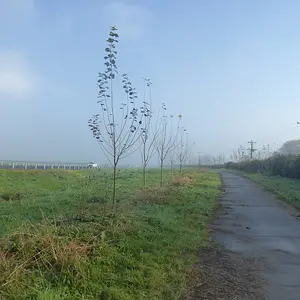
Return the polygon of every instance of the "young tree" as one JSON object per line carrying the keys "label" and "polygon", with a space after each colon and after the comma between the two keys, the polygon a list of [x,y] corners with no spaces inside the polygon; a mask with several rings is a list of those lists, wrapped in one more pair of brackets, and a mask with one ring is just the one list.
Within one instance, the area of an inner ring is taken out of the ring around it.
{"label": "young tree", "polygon": [[116,43],[118,43],[118,36],[116,27],[111,27],[105,50],[106,54],[104,58],[105,71],[98,75],[98,103],[100,106],[100,112],[92,116],[88,123],[94,137],[98,142],[107,158],[113,167],[113,188],[112,201],[114,206],[116,201],[116,190],[117,168],[120,159],[126,157],[138,149],[137,142],[141,133],[140,126],[142,122],[139,111],[136,107],[137,94],[130,81],[127,74],[121,75],[122,83],[122,87],[125,93],[125,101],[117,101],[115,94],[115,86],[118,76]]}
{"label": "young tree", "polygon": [[180,130],[179,139],[180,139],[179,144],[177,148],[177,154],[176,152],[177,158],[179,163],[180,173],[182,173],[182,167],[183,165],[190,156],[191,154],[191,146],[189,141],[188,136],[187,130],[183,127],[182,126]]}
{"label": "young tree", "polygon": [[241,162],[247,159],[246,150],[243,146],[239,145],[241,146],[237,149],[237,156],[238,162]]}
{"label": "young tree", "polygon": [[141,129],[143,133],[140,135],[141,151],[141,155],[143,170],[143,184],[146,188],[146,169],[149,163],[155,152],[155,141],[159,132],[158,133],[158,129],[157,122],[154,126],[153,122],[152,101],[151,88],[152,82],[148,79],[144,79],[145,86],[144,87],[144,99],[143,104],[141,108],[142,118],[142,122],[143,124]]}
{"label": "young tree", "polygon": [[171,151],[169,157],[170,155],[170,166],[171,176],[173,179],[173,172],[175,159],[175,155],[174,151],[175,150]]}
{"label": "young tree", "polygon": [[232,154],[230,156],[231,161],[234,162],[238,162],[238,155],[237,151],[233,150]]}
{"label": "young tree", "polygon": [[[172,125],[173,116],[167,116],[166,113],[166,106],[163,102],[162,108],[162,112],[163,111],[159,128],[160,128],[160,130],[155,143],[155,147],[157,152],[160,164],[160,184],[162,187],[163,183],[163,169],[165,160],[169,153],[173,151],[177,146],[178,142],[177,144],[178,132],[179,127],[178,125],[174,133],[173,124]],[[179,122],[181,118],[179,114]],[[170,119],[170,123],[168,122]]]}
{"label": "young tree", "polygon": [[220,153],[216,158],[217,164],[221,165],[224,164],[225,164],[226,158],[224,154],[225,153]]}

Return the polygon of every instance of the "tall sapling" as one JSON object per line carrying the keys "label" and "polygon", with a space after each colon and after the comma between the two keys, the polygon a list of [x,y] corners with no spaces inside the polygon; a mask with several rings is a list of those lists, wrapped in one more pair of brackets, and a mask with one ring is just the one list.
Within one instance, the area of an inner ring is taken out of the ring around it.
{"label": "tall sapling", "polygon": [[117,169],[120,159],[126,157],[138,149],[139,146],[137,142],[141,133],[140,128],[142,121],[140,118],[140,112],[136,107],[137,94],[130,81],[126,73],[121,76],[121,82],[122,88],[125,93],[125,101],[117,101],[115,95],[115,86],[118,76],[118,70],[116,62],[117,58],[116,46],[119,37],[115,27],[111,27],[105,50],[106,54],[104,58],[105,71],[98,75],[98,103],[100,106],[100,112],[92,116],[89,121],[89,125],[94,137],[99,143],[105,155],[113,167],[113,188],[112,201],[114,206],[116,201],[116,191]]}

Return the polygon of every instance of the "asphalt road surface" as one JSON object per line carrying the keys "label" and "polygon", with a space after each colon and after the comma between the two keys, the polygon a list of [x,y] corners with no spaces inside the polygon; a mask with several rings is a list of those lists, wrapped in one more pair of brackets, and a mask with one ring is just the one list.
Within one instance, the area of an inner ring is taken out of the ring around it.
{"label": "asphalt road surface", "polygon": [[213,238],[227,249],[247,259],[252,259],[258,262],[259,267],[256,271],[259,276],[264,279],[263,288],[267,300],[300,300],[300,212],[292,208],[275,198],[275,196],[265,191],[259,186],[247,179],[225,172],[220,172],[224,183],[224,195],[221,201],[223,209],[212,227],[213,231]]}

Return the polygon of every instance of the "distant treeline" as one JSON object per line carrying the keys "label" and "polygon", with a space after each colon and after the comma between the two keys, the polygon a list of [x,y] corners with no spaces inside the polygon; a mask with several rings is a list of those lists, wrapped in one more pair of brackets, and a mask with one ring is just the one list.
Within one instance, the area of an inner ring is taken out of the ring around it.
{"label": "distant treeline", "polygon": [[270,175],[286,177],[291,178],[295,178],[300,179],[300,155],[285,155],[277,154],[267,159],[259,160],[249,160],[236,163],[237,162],[230,162],[226,163],[226,168],[241,171],[255,173],[265,173]]}

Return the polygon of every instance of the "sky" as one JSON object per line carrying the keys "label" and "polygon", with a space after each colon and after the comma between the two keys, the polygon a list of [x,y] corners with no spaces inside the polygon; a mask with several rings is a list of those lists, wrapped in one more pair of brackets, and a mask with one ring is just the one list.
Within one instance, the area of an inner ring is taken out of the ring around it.
{"label": "sky", "polygon": [[267,143],[274,149],[286,141],[300,137],[300,125],[295,125],[300,118],[300,2],[296,0],[253,0],[249,1],[231,0],[151,0],[0,0],[0,160],[62,161],[75,162],[103,162],[103,153],[88,128],[87,122],[91,115],[98,112],[97,99],[97,73],[103,71],[105,41],[111,25],[119,29],[120,41],[118,48],[118,65],[122,73],[128,73],[139,93],[143,94],[143,77],[151,78],[153,101],[158,108],[164,101],[170,114],[182,114],[182,121],[195,145],[194,152],[229,155],[241,145],[247,147],[248,140],[255,140],[257,148]]}

